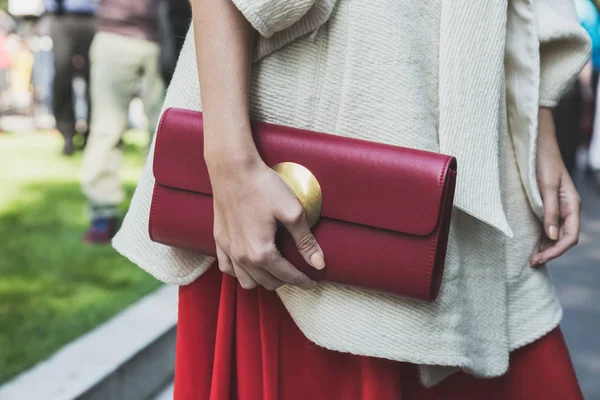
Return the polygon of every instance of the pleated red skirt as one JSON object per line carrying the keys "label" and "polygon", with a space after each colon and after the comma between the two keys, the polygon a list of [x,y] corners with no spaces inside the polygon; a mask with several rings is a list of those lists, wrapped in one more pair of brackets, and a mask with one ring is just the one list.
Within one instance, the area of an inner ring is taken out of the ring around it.
{"label": "pleated red skirt", "polygon": [[419,383],[416,366],[381,359],[359,356],[327,350],[312,343],[299,330],[275,293],[260,289],[249,291],[242,289],[235,279],[213,267],[191,285],[180,288],[175,375],[175,400],[356,400],[399,400],[476,399],[497,400],[512,399],[576,400],[583,399],[562,334],[558,328],[539,340],[512,353],[509,371],[503,377],[491,379],[478,379],[461,372],[457,373],[433,388],[428,390]]}

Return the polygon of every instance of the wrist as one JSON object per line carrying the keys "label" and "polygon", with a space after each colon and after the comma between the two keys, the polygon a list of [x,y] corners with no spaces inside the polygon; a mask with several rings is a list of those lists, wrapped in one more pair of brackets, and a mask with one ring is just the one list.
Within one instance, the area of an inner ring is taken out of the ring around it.
{"label": "wrist", "polygon": [[552,109],[545,107],[540,107],[538,117],[538,137],[541,138],[554,137],[555,135],[554,121],[553,116]]}
{"label": "wrist", "polygon": [[262,161],[256,147],[252,134],[249,118],[218,118],[212,119],[208,117],[213,114],[205,113],[204,130],[204,158],[209,170],[250,168]]}
{"label": "wrist", "polygon": [[215,176],[228,175],[232,173],[238,173],[241,171],[253,170],[264,163],[256,149],[225,147],[218,147],[206,150],[205,148],[204,157],[210,175]]}

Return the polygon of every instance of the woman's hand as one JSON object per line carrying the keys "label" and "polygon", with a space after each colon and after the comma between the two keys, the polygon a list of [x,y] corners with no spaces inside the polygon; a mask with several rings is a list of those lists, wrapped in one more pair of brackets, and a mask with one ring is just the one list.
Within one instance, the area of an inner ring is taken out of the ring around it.
{"label": "woman's hand", "polygon": [[260,285],[272,291],[284,284],[292,284],[305,289],[313,289],[317,284],[281,256],[274,242],[279,222],[291,233],[302,256],[313,267],[320,269],[325,266],[324,256],[309,228],[301,206],[292,192],[278,175],[264,164],[257,151],[251,132],[248,103],[250,70],[253,50],[254,30],[231,0],[193,0],[193,21],[197,62],[204,122],[204,157],[207,164],[213,191],[215,221],[214,230],[219,266],[222,271],[236,277],[246,290]]}
{"label": "woman's hand", "polygon": [[260,285],[272,291],[284,284],[292,284],[305,289],[313,289],[317,284],[281,256],[275,245],[275,236],[279,223],[283,224],[292,235],[302,255],[309,264],[319,269],[325,266],[324,256],[309,228],[301,206],[292,192],[276,173],[265,165],[259,156],[252,137],[249,115],[249,79],[253,48],[254,31],[231,0],[192,0],[193,20],[197,63],[204,121],[204,156],[209,172],[213,192],[215,217],[214,229],[219,267],[223,272],[236,276],[244,288],[249,289]]}
{"label": "woman's hand", "polygon": [[236,277],[244,289],[251,289],[259,285],[272,291],[285,284],[291,284],[304,289],[312,289],[316,287],[316,283],[294,267],[291,263],[281,256],[275,244],[276,231],[280,222],[291,233],[301,254],[308,263],[319,270],[325,267],[323,252],[311,232],[301,205],[282,179],[256,155],[244,160],[228,160],[220,156],[218,162],[211,162],[207,158],[213,191],[215,216],[214,230],[219,266],[222,271]]}
{"label": "woman's hand", "polygon": [[539,108],[539,129],[537,159],[537,173],[538,183],[543,200],[544,208],[544,227],[545,237],[539,251],[531,256],[531,264],[535,266],[545,263],[562,255],[570,248],[578,243],[580,228],[580,216],[581,200],[561,157],[555,133],[555,129],[551,110],[546,108]]}

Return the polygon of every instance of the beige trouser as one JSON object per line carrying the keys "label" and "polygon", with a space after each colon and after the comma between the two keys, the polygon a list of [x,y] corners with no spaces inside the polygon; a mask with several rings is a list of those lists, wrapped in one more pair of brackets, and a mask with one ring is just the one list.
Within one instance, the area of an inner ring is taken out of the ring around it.
{"label": "beige trouser", "polygon": [[128,125],[128,112],[130,102],[136,93],[136,88],[141,79],[145,81],[142,99],[147,115],[151,132],[156,128],[164,96],[164,86],[159,65],[159,44],[149,41],[100,31],[95,37],[90,50],[91,72],[90,82],[91,90],[91,122],[89,138],[84,153],[81,180],[83,190],[91,206],[92,218],[116,216],[118,204],[124,200],[124,190],[119,176],[122,156],[121,138]]}

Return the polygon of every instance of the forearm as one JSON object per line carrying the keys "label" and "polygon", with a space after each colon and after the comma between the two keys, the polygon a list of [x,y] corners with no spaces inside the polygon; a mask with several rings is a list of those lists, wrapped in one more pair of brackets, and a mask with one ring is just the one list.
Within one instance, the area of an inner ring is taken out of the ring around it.
{"label": "forearm", "polygon": [[204,119],[204,153],[207,163],[211,164],[215,160],[221,160],[225,157],[230,160],[252,160],[259,157],[251,134],[248,103],[249,89],[248,89],[253,42],[253,30],[246,20],[230,0],[192,0],[193,18],[197,64],[201,93],[201,100]]}
{"label": "forearm", "polygon": [[591,62],[588,62],[580,73],[579,76],[579,80],[581,84],[587,86],[591,86],[592,82],[592,71],[593,71],[592,67]]}
{"label": "forearm", "polygon": [[591,62],[588,62],[584,68],[579,75],[579,83],[584,99],[592,99],[594,95],[594,91],[592,85],[592,80],[593,70]]}

